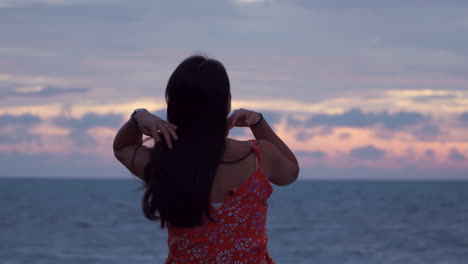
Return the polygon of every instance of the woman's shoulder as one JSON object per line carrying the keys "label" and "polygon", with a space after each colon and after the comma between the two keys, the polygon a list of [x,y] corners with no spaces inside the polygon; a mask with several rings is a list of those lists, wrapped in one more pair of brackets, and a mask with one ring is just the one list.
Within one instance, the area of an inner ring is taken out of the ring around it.
{"label": "woman's shoulder", "polygon": [[237,150],[241,150],[249,147],[252,146],[252,143],[250,142],[255,141],[251,139],[247,140],[239,140],[232,138],[226,138],[226,140],[227,146]]}

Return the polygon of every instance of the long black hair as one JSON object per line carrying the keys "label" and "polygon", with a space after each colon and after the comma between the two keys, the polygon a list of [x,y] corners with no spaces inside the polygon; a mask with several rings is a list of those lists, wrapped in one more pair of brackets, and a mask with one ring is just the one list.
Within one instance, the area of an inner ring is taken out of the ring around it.
{"label": "long black hair", "polygon": [[225,68],[219,61],[200,55],[195,55],[187,58],[177,67],[170,77],[166,87],[165,96],[167,107],[167,121],[177,126],[176,131],[179,139],[173,142],[173,150],[169,149],[163,137],[157,142],[152,150],[150,162],[145,168],[144,175],[145,190],[142,202],[142,206],[145,217],[151,220],[160,220],[161,228],[166,227],[166,221],[175,226],[186,227],[193,227],[203,224],[204,215],[212,221],[210,214],[210,201],[212,184],[225,147],[225,142],[227,134],[227,117],[229,113],[231,96],[229,79]]}

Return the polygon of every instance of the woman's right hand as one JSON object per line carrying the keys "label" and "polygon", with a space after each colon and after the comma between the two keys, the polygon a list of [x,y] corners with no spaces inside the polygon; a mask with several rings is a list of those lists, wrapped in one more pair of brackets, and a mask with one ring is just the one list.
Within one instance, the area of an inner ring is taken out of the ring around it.
{"label": "woman's right hand", "polygon": [[261,117],[260,113],[241,108],[237,110],[236,110],[228,117],[227,122],[228,130],[232,129],[234,127],[249,127],[259,121]]}

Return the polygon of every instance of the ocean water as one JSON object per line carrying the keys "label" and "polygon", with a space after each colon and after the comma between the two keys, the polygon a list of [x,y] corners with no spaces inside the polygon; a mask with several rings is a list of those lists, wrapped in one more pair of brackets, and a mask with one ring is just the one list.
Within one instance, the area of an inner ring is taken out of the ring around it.
{"label": "ocean water", "polygon": [[[410,264],[415,263],[468,264],[468,181],[462,182],[354,181],[299,181],[287,187],[276,187],[270,199],[268,226],[270,254],[277,263],[360,264],[374,263],[378,264],[395,263]],[[157,222],[150,222],[143,217],[140,206],[142,191],[138,190],[140,183],[137,179],[125,180],[92,180],[0,179],[0,264],[104,263],[123,264],[163,263],[167,255],[166,230],[161,230]]]}

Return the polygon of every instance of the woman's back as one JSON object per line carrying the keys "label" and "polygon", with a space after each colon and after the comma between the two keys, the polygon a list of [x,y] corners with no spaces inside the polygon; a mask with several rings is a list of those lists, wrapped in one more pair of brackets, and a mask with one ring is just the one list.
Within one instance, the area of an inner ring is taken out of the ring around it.
{"label": "woman's back", "polygon": [[252,141],[240,141],[228,138],[226,139],[226,149],[221,162],[218,167],[211,191],[211,202],[218,204],[223,202],[228,195],[229,190],[242,184],[247,181],[250,176],[254,173],[257,168],[257,160],[255,152],[252,148]]}
{"label": "woman's back", "polygon": [[[193,228],[186,228],[176,227],[168,223],[168,236],[169,255],[166,263],[179,263],[178,261],[185,263],[274,263],[270,257],[267,248],[266,218],[268,205],[267,201],[273,190],[263,170],[260,153],[261,151],[256,140],[249,140],[250,149],[254,155],[245,155],[241,161],[231,164],[221,164],[213,185],[212,194],[212,202],[223,202],[219,209],[212,205],[210,212],[214,223],[205,217],[203,225]],[[245,144],[238,142],[233,147],[234,151],[243,149]],[[248,171],[251,164],[252,172],[245,175],[239,172]],[[250,163],[252,157],[254,162]]]}
{"label": "woman's back", "polygon": [[[268,124],[261,113],[241,108],[231,112],[231,96],[229,79],[225,68],[219,61],[196,55],[188,58],[178,65],[168,80],[165,92],[167,107],[166,121],[143,108],[135,109],[128,120],[119,130],[114,140],[113,148],[115,157],[136,176],[143,180],[145,190],[142,201],[143,214],[151,221],[160,221],[161,228],[168,227],[169,256],[166,263],[273,263],[267,251],[266,220],[267,200],[273,190],[269,182],[278,185],[288,185],[297,179],[299,172],[298,162],[294,154]],[[255,140],[241,142],[226,138],[233,127],[250,128]],[[142,135],[151,136],[156,143],[152,148],[142,145]],[[249,154],[234,164],[220,163],[220,160],[229,161],[237,159],[252,150],[255,155]],[[223,203],[215,208],[216,203]],[[258,146],[251,145],[258,142]]]}

